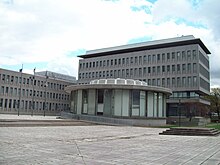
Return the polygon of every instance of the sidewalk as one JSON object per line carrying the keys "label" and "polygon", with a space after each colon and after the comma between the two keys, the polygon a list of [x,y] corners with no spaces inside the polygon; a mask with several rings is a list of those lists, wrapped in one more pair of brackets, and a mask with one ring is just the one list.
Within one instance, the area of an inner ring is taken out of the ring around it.
{"label": "sidewalk", "polygon": [[9,114],[0,114],[0,121],[1,119],[16,120],[57,120],[56,117],[58,116],[44,116],[32,115],[34,116],[28,115],[21,115],[17,116],[19,115]]}

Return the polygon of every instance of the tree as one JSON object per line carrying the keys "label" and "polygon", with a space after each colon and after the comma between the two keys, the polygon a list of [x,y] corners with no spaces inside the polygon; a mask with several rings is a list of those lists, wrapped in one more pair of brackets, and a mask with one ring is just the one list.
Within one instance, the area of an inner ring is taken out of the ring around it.
{"label": "tree", "polygon": [[212,88],[211,91],[210,96],[209,94],[208,98],[211,104],[210,107],[210,109],[212,112],[216,112],[218,114],[218,118],[220,121],[220,88]]}

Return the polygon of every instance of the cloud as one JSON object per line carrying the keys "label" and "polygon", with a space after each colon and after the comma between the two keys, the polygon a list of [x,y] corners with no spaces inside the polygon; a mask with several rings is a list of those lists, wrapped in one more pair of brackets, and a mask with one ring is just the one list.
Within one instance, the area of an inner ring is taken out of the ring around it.
{"label": "cloud", "polygon": [[39,70],[50,70],[77,76],[78,64],[78,60],[75,53],[69,53],[79,50],[88,50],[121,45],[132,42],[137,42],[137,38],[143,39],[160,39],[174,37],[184,35],[193,35],[201,39],[205,43],[212,53],[210,57],[211,73],[213,81],[212,84],[220,83],[220,78],[216,75],[220,69],[219,63],[220,63],[219,53],[220,41],[219,42],[220,34],[219,27],[220,13],[218,8],[220,5],[220,0],[169,0],[171,1],[163,0],[152,1],[142,0],[121,0],[115,1],[93,0],[82,0],[78,1],[66,0],[46,0],[42,1],[36,0],[0,0],[0,66],[39,63],[47,63],[46,68],[44,64]]}

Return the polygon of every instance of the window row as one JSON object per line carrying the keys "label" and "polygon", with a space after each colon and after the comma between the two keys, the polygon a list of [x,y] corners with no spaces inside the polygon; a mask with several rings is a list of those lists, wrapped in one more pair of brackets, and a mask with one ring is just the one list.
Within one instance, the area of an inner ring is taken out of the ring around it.
{"label": "window row", "polygon": [[54,103],[46,102],[46,105],[45,102],[41,102],[35,101],[32,103],[32,101],[22,100],[21,101],[21,105],[19,101],[20,100],[10,99],[6,99],[0,98],[0,109],[5,109],[3,110],[11,109],[15,109],[15,110],[19,109],[19,105],[20,107],[20,109],[31,110],[35,110],[35,111],[39,110],[56,111],[67,110],[69,108],[69,104],[58,103]]}
{"label": "window row", "polygon": [[[34,90],[34,93],[33,90],[29,89],[24,89],[9,87],[5,86],[1,86],[0,91],[0,95],[4,95],[17,97],[18,96],[25,97],[29,98],[27,97],[42,98],[52,99],[65,100],[69,100],[69,96],[68,94],[64,94],[51,92],[40,91]],[[47,92],[47,96],[45,96],[46,94]]]}
{"label": "window row", "polygon": [[195,92],[189,91],[185,91],[187,92],[173,92],[171,96],[168,97],[170,98],[198,98],[201,96]]}
{"label": "window row", "polygon": [[156,54],[150,55],[146,55],[131,57],[118,58],[106,60],[102,60],[90,62],[81,62],[80,60],[79,69],[97,68],[100,67],[122,66],[135,64],[140,65],[154,63],[166,62],[175,61],[183,61],[187,60],[189,61],[197,59],[197,54],[196,50],[189,50],[187,51],[181,51],[169,53]]}
{"label": "window row", "polygon": [[198,69],[197,63],[190,63],[186,64],[182,64],[168,65],[157,66],[147,67],[135,68],[125,69],[113,70],[101,71],[91,72],[79,73],[79,79],[83,79],[100,78],[115,78],[120,77],[124,78],[135,77],[139,77],[146,76],[150,74],[152,75],[171,74],[169,73],[176,74],[182,74],[193,73],[197,73]]}
{"label": "window row", "polygon": [[185,77],[179,77],[165,78],[161,78],[145,79],[141,80],[144,81],[148,83],[148,85],[156,86],[169,87],[197,87],[198,85],[198,81],[197,76],[189,76]]}
{"label": "window row", "polygon": [[67,85],[57,83],[49,82],[38,80],[36,80],[34,76],[32,76],[29,78],[24,78],[16,76],[12,76],[4,74],[0,74],[0,80],[3,82],[13,84],[19,84],[28,85],[32,85],[40,87],[46,87],[50,89],[59,90],[64,90],[64,87]]}

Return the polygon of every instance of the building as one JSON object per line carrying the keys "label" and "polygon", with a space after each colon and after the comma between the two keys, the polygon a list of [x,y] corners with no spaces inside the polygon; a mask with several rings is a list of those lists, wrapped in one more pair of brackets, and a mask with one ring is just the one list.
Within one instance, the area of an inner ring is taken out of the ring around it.
{"label": "building", "polygon": [[148,85],[159,86],[172,89],[173,93],[167,101],[167,116],[187,116],[190,114],[202,116],[206,113],[206,105],[210,104],[204,97],[210,93],[209,57],[210,52],[208,49],[200,39],[190,35],[191,36],[185,36],[174,38],[153,41],[127,45],[101,49],[87,51],[85,55],[79,55],[80,59],[79,61],[78,84],[88,84],[91,80],[109,78],[120,78],[140,80],[148,83]]}
{"label": "building", "polygon": [[77,85],[71,85],[66,87],[65,89],[70,95],[71,104],[70,111],[74,114],[73,117],[84,120],[101,121],[107,123],[114,123],[130,125],[160,126],[166,124],[166,98],[172,93],[170,89],[161,87],[150,86],[146,83],[138,80],[126,79],[122,79],[119,78],[115,79],[104,79],[94,80],[89,83],[91,84]]}
{"label": "building", "polygon": [[[67,85],[76,84],[76,77],[71,77],[64,75],[59,74],[52,72],[47,71],[42,74],[42,72],[37,72],[33,75],[9,70],[1,69],[0,67],[0,113],[15,114],[47,115],[56,115],[61,111],[69,109],[69,94],[64,91],[64,89]],[[51,76],[52,75],[61,75],[62,79],[59,78],[59,76]],[[69,77],[66,80],[65,77]]]}

